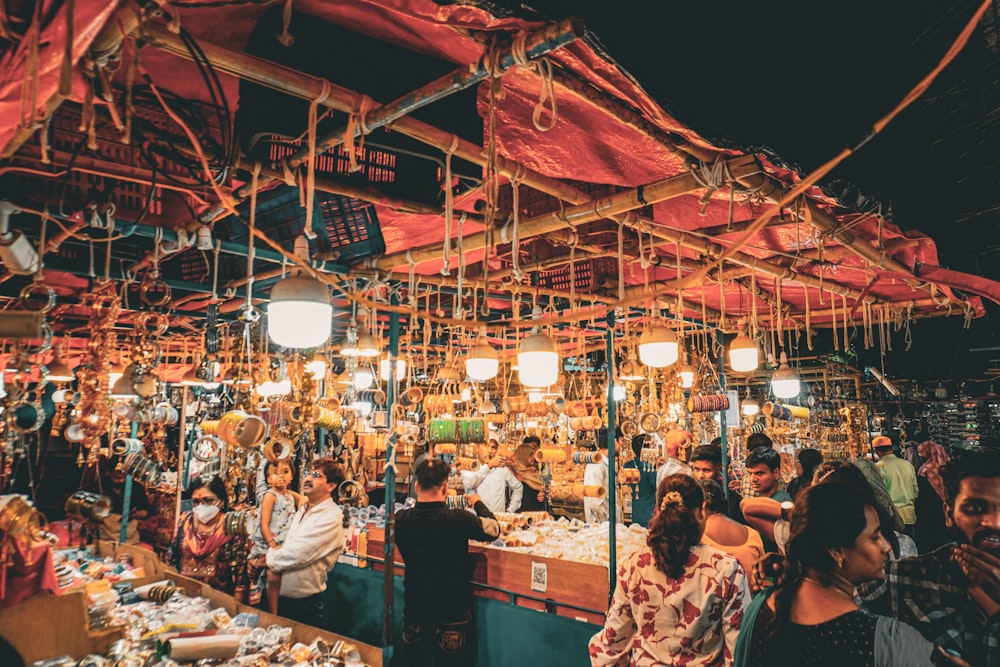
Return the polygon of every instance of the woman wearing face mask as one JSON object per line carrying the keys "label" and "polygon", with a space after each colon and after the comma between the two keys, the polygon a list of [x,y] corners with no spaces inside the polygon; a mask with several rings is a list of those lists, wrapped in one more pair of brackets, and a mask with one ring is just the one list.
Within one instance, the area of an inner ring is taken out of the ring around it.
{"label": "woman wearing face mask", "polygon": [[182,516],[170,552],[169,563],[183,575],[200,581],[216,589],[232,595],[241,601],[245,598],[247,583],[246,565],[248,550],[247,539],[229,536],[224,530],[223,514],[228,510],[228,498],[226,486],[220,477],[215,476],[194,482],[188,491],[193,509]]}

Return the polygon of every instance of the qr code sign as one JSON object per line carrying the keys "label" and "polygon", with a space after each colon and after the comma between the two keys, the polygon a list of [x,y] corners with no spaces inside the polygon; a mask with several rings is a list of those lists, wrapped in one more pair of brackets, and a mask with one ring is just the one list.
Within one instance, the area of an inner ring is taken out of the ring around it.
{"label": "qr code sign", "polygon": [[547,564],[543,563],[532,562],[531,575],[531,590],[538,592],[546,592],[547,588]]}

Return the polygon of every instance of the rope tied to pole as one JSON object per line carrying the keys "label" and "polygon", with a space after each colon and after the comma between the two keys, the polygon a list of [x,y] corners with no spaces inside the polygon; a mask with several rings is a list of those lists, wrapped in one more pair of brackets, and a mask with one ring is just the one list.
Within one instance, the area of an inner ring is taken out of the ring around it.
{"label": "rope tied to pole", "polygon": [[[369,130],[365,121],[368,113],[379,105],[368,95],[362,95],[357,112],[350,115],[342,140],[349,164],[349,172],[354,173],[361,171],[362,167],[358,160],[359,155],[363,158],[365,137]],[[355,137],[360,129],[360,139],[356,144]]]}
{"label": "rope tied to pole", "polygon": [[721,153],[710,166],[700,160],[697,166],[686,164],[687,169],[695,180],[705,191],[699,200],[700,208],[699,215],[703,217],[707,215],[707,209],[713,194],[728,183],[734,180],[729,170],[727,161]]}
{"label": "rope tied to pole", "polygon": [[[547,132],[554,127],[558,119],[558,113],[554,87],[553,67],[551,62],[546,56],[534,61],[528,59],[526,43],[528,36],[527,32],[521,31],[514,39],[511,46],[511,54],[517,64],[525,70],[533,72],[541,78],[541,87],[539,99],[534,108],[532,116],[533,125],[539,132]],[[547,109],[550,117],[548,124],[542,123],[542,115]]]}
{"label": "rope tied to pole", "polygon": [[[317,114],[319,105],[325,101],[330,94],[331,86],[328,80],[322,78],[320,94],[309,102],[307,128],[307,136],[308,150],[305,193],[305,201],[306,217],[303,232],[308,239],[315,239],[317,235],[312,228],[315,191],[316,138],[318,121]],[[287,0],[286,9],[290,12],[291,0]]]}

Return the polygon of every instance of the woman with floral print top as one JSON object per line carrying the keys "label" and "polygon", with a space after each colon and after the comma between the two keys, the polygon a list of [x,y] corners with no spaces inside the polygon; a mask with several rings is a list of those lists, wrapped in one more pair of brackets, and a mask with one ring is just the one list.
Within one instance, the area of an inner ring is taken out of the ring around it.
{"label": "woman with floral print top", "polygon": [[704,527],[704,494],[698,483],[689,475],[675,474],[663,479],[657,491],[656,512],[650,524],[646,547],[627,556],[619,568],[617,586],[603,629],[590,640],[589,647],[592,667],[625,666],[644,667],[660,665],[729,666],[733,665],[733,653],[744,611],[750,600],[745,573],[734,557],[700,543]]}

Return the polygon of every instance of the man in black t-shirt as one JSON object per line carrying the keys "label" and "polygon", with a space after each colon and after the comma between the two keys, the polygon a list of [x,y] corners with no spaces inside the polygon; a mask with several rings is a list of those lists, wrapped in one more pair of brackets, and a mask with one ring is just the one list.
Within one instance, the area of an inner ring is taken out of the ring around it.
{"label": "man in black t-shirt", "polygon": [[401,511],[396,518],[395,542],[405,562],[403,639],[407,667],[455,667],[471,664],[472,654],[469,646],[472,603],[472,565],[468,553],[469,539],[491,541],[500,535],[500,526],[487,507],[474,493],[466,496],[467,504],[475,510],[475,515],[465,510],[447,508],[446,503],[450,466],[440,459],[428,459],[418,465],[416,471],[417,504],[414,508]]}

